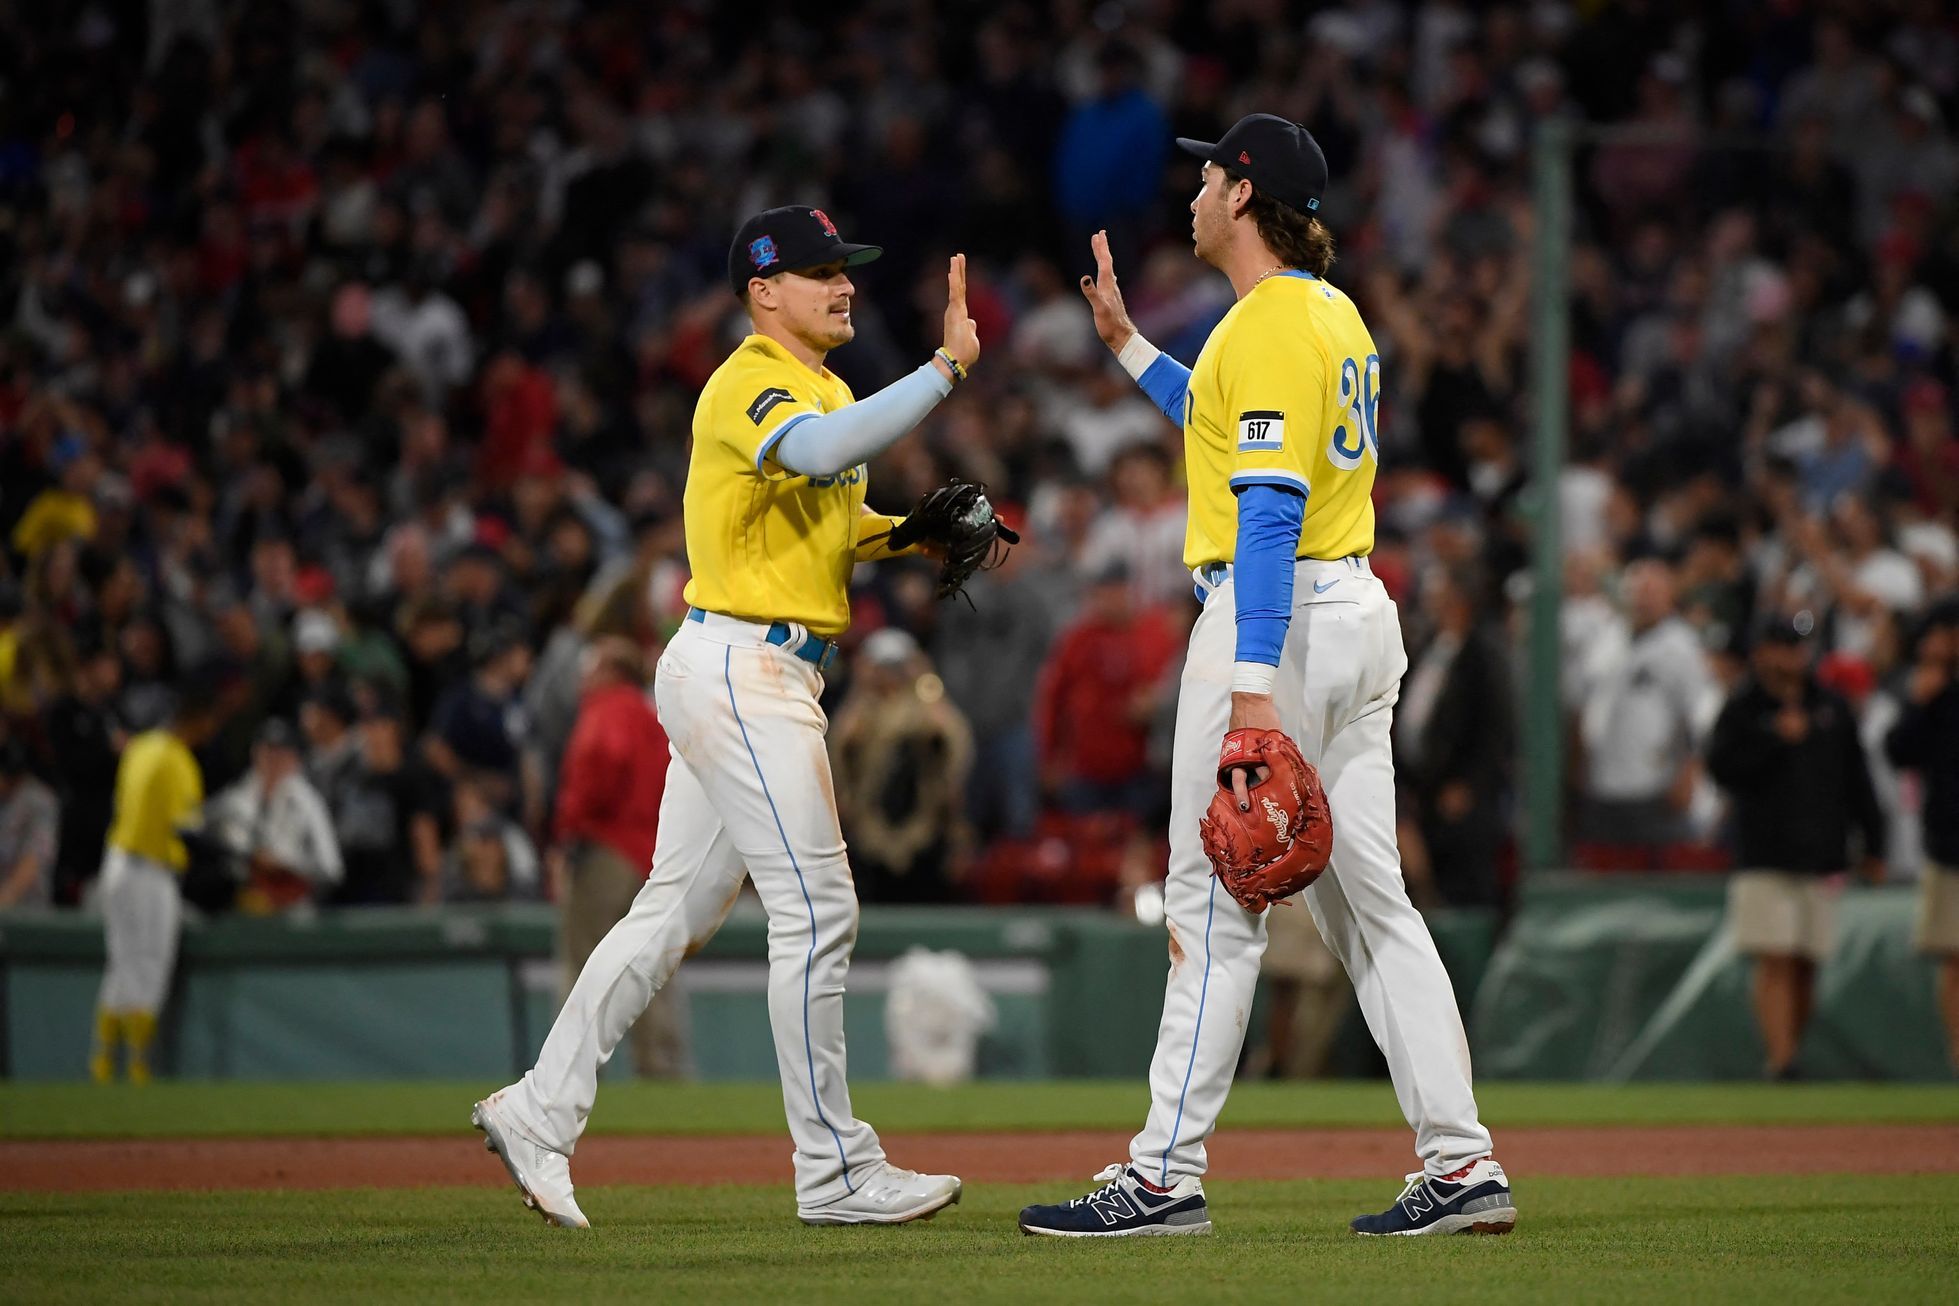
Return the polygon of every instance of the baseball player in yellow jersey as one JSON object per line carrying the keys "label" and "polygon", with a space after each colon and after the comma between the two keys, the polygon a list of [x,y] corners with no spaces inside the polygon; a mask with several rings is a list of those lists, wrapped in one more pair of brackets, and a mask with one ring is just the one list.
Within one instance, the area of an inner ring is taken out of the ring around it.
{"label": "baseball player in yellow jersey", "polygon": [[[1374,424],[1382,384],[1378,353],[1353,301],[1324,279],[1332,260],[1332,238],[1314,215],[1327,180],[1326,163],[1311,135],[1279,117],[1251,115],[1214,143],[1178,140],[1202,160],[1202,188],[1191,206],[1196,255],[1229,277],[1238,298],[1188,371],[1139,336],[1123,305],[1105,235],[1093,238],[1097,275],[1082,282],[1103,341],[1184,433],[1190,508],[1185,552],[1203,607],[1191,634],[1176,723],[1166,908],[1173,956],[1150,1084],[1153,1105],[1127,1159],[1096,1176],[1105,1186],[1068,1205],[1027,1207],[1019,1221],[1025,1232],[1083,1237],[1206,1232],[1211,1225],[1201,1185],[1206,1149],[1238,1061],[1266,937],[1264,916],[1244,911],[1212,874],[1197,827],[1218,786],[1220,738],[1242,727],[1284,730],[1319,772],[1332,808],[1332,862],[1302,895],[1328,945],[1347,968],[1424,1163],[1389,1211],[1354,1221],[1357,1233],[1506,1232],[1516,1212],[1474,1101],[1467,1045],[1448,976],[1403,883],[1396,844],[1390,721],[1406,663],[1395,606],[1367,565],[1375,539],[1371,494],[1379,456]],[[1246,776],[1233,773],[1242,806]]]}
{"label": "baseball player in yellow jersey", "polygon": [[673,749],[651,872],[631,909],[594,950],[546,1039],[535,1067],[519,1082],[476,1104],[472,1117],[532,1207],[555,1225],[584,1228],[567,1165],[594,1102],[599,1070],[655,992],[718,929],[748,876],[769,913],[769,1007],[790,1130],[799,1216],[811,1224],[896,1223],[928,1216],[960,1198],[960,1180],[890,1166],[871,1126],[855,1118],[846,1082],[842,995],[859,914],[835,807],[819,699],[822,673],[848,620],[847,584],[855,561],[888,555],[894,521],[865,510],[865,463],[916,425],[979,358],[977,331],[966,310],[964,256],[951,259],[944,345],[919,369],[858,404],[823,360],[852,337],[850,268],[879,256],[878,248],[846,243],[821,209],[773,208],[744,223],[730,250],[730,285],[746,304],[754,330],[710,378],[699,400],[683,508],[692,579],[685,593],[691,611],[658,663],[654,698]]}
{"label": "baseball player in yellow jersey", "polygon": [[150,1051],[174,966],[182,921],[181,877],[190,862],[182,832],[196,822],[204,798],[202,774],[192,750],[207,742],[219,723],[216,679],[200,675],[182,692],[170,722],[131,738],[118,761],[113,819],[107,837],[97,897],[105,928],[105,970],[97,1004],[95,1040],[90,1062],[91,1077],[101,1083],[114,1079],[118,1050],[126,1052],[125,1073],[132,1084],[150,1080]]}

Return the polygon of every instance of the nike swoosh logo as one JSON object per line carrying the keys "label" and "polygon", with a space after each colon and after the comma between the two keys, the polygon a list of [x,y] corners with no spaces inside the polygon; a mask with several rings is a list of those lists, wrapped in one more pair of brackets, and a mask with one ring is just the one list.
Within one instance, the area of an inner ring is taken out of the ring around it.
{"label": "nike swoosh logo", "polygon": [[1313,588],[1315,593],[1323,593],[1339,583],[1341,578],[1337,578],[1323,583],[1315,582]]}

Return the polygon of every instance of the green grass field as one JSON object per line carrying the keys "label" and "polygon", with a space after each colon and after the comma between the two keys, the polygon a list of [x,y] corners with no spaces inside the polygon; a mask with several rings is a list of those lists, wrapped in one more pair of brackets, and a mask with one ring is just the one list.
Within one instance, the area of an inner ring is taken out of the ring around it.
{"label": "green grass field", "polygon": [[975,1187],[960,1206],[929,1223],[886,1229],[806,1229],[795,1222],[785,1191],[742,1188],[593,1190],[585,1205],[603,1227],[582,1235],[544,1228],[506,1193],[484,1190],[342,1193],[50,1197],[0,1194],[0,1295],[12,1302],[238,1302],[604,1300],[711,1302],[1255,1302],[1437,1300],[1462,1302],[1682,1301],[1803,1303],[1947,1300],[1959,1268],[1959,1176],[1909,1178],[1653,1180],[1605,1183],[1555,1179],[1519,1184],[1520,1231],[1504,1239],[1359,1240],[1343,1230],[1346,1219],[1393,1196],[1378,1183],[1217,1183],[1210,1194],[1218,1230],[1212,1237],[1087,1243],[1021,1237],[1011,1221],[1021,1202],[1063,1191]]}
{"label": "green grass field", "polygon": [[[441,1082],[268,1084],[190,1081],[160,1083],[141,1089],[56,1083],[0,1083],[0,1138],[274,1136],[466,1133],[469,1104],[499,1084]],[[1959,1123],[1959,1089],[1949,1085],[1759,1084],[1631,1085],[1489,1083],[1477,1087],[1483,1116],[1492,1125],[1859,1123]],[[887,1082],[852,1087],[857,1113],[885,1132],[1131,1128],[1147,1109],[1147,1088],[1139,1081],[985,1082],[940,1091]],[[780,1087],[772,1083],[650,1084],[604,1084],[590,1127],[596,1133],[767,1133],[783,1129]],[[1235,1087],[1224,1116],[1224,1127],[1392,1127],[1402,1124],[1393,1094],[1383,1081],[1245,1084]]]}
{"label": "green grass field", "polygon": [[[1903,1302],[1948,1300],[1959,1275],[1959,1175],[1778,1177],[1775,1156],[1763,1156],[1761,1177],[1597,1179],[1519,1178],[1520,1231],[1502,1239],[1360,1240],[1345,1231],[1348,1218],[1393,1199],[1395,1175],[1375,1181],[1219,1182],[1208,1185],[1217,1232],[1208,1238],[1083,1243],[1021,1237],[1012,1220],[1020,1204],[1075,1195],[1080,1185],[969,1185],[963,1204],[930,1223],[891,1229],[806,1229],[795,1221],[789,1187],[588,1187],[579,1195],[598,1227],[586,1235],[544,1228],[507,1189],[66,1195],[0,1192],[0,1302],[334,1302],[679,1300],[694,1306],[725,1302],[1367,1302],[1441,1296],[1452,1302]],[[493,1085],[457,1083],[310,1085],[171,1083],[140,1089],[0,1083],[0,1139],[463,1133],[470,1099]],[[1479,1093],[1492,1125],[1950,1122],[1959,1128],[1959,1091],[1943,1086],[1807,1085],[1596,1086],[1488,1084]],[[942,1092],[889,1084],[860,1085],[856,1105],[884,1131],[1129,1128],[1143,1111],[1139,1083],[979,1084]],[[593,1126],[606,1132],[779,1133],[781,1105],[775,1084],[606,1085]],[[1223,1127],[1398,1124],[1386,1084],[1240,1085]]]}

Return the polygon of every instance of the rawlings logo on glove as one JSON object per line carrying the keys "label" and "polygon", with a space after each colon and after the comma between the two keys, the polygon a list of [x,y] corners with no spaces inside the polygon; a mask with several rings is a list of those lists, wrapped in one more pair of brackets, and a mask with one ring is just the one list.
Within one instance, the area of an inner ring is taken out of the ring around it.
{"label": "rawlings logo on glove", "polygon": [[[1294,741],[1278,730],[1240,729],[1226,734],[1218,767],[1218,789],[1199,825],[1203,848],[1222,884],[1245,909],[1255,914],[1313,883],[1329,863],[1332,839],[1332,824],[1326,795],[1315,767],[1306,762]],[[1241,768],[1255,775],[1258,767],[1267,769],[1264,779],[1248,784],[1249,808],[1241,808],[1232,773]]]}

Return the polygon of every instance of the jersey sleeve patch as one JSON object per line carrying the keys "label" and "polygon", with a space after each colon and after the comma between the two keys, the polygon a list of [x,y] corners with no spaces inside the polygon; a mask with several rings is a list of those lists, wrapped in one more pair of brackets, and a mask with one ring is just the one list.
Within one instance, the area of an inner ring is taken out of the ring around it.
{"label": "jersey sleeve patch", "polygon": [[1260,452],[1281,451],[1284,445],[1285,413],[1277,410],[1248,410],[1240,413],[1238,420],[1238,448],[1240,452]]}
{"label": "jersey sleeve patch", "polygon": [[752,423],[758,427],[762,426],[769,413],[776,407],[785,402],[792,402],[794,397],[789,391],[780,387],[770,387],[760,392],[747,408],[746,412]]}

